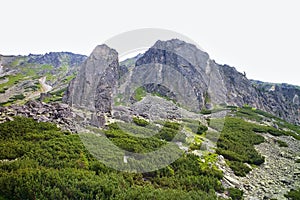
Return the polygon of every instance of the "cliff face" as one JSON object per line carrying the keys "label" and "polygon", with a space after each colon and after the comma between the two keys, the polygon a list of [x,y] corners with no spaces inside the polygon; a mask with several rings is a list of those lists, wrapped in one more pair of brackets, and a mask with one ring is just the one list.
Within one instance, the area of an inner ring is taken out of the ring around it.
{"label": "cliff face", "polygon": [[266,111],[267,111],[275,115],[288,121],[296,124],[300,124],[300,103],[299,98],[300,94],[300,90],[299,86],[295,86],[286,84],[278,84],[266,83],[258,81],[252,81],[254,87],[258,90],[259,90],[265,101],[267,106],[266,107]]}
{"label": "cliff face", "polygon": [[[143,77],[142,80],[149,79],[154,82],[158,82],[165,85],[173,87],[173,91],[175,87],[176,100],[187,107],[191,102],[196,103],[193,110],[198,111],[205,108],[210,108],[214,105],[220,104],[224,104],[242,106],[248,104],[261,109],[265,108],[264,103],[260,96],[259,92],[253,87],[251,83],[244,75],[240,73],[234,68],[227,66],[223,66],[219,65],[209,58],[208,54],[196,48],[197,47],[179,40],[172,40],[164,42],[158,42],[144,54],[144,56],[137,60],[135,70],[133,74],[133,80],[137,80],[138,77]],[[157,77],[163,77],[159,81]],[[195,101],[189,97],[195,97]],[[155,72],[149,73],[150,70]],[[177,77],[173,76],[177,73]],[[153,76],[148,75],[153,73]]]}
{"label": "cliff face", "polygon": [[74,107],[82,109],[87,110],[93,113],[92,120],[92,124],[98,126],[102,126],[105,121],[105,115],[110,114],[112,103],[112,94],[115,87],[119,78],[119,74],[118,53],[114,50],[105,45],[97,46],[89,57],[84,63],[79,71],[77,76],[70,83],[65,96],[64,95],[63,101]]}
{"label": "cliff face", "polygon": [[294,123],[299,123],[299,88],[293,87],[276,86],[274,91],[267,91],[258,84],[256,84],[234,68],[226,65],[220,65],[210,58],[207,53],[199,49],[194,45],[186,43],[177,39],[173,39],[168,41],[158,41],[144,54],[135,59],[135,65],[130,65],[126,70],[126,64],[119,68],[117,52],[104,45],[98,46],[82,66],[77,76],[70,84],[64,99],[68,104],[78,108],[82,108],[95,113],[96,118],[92,117],[93,123],[102,126],[105,122],[105,115],[111,115],[114,97],[123,98],[122,101],[128,106],[135,103],[132,99],[137,89],[141,87],[148,93],[154,93],[172,100],[182,107],[190,111],[198,112],[204,109],[210,109],[215,106],[222,104],[240,106],[247,104],[274,114],[287,120]]}
{"label": "cliff face", "polygon": [[200,111],[205,103],[205,94],[208,88],[209,80],[205,72],[207,65],[209,65],[209,58],[208,54],[197,49],[196,46],[189,44],[179,40],[171,40],[165,42],[159,41],[152,47],[140,58],[136,62],[136,66],[132,74],[131,83],[144,86],[148,91],[148,87],[154,84],[163,86],[170,89],[174,94],[177,102],[193,111]]}
{"label": "cliff face", "polygon": [[[253,107],[264,110],[293,123],[300,123],[299,116],[299,99],[300,91],[299,87],[283,84],[273,86],[274,89],[267,89],[262,86],[265,84],[258,84],[254,85],[252,80],[247,79],[246,75],[239,72],[234,68],[227,65],[218,65],[215,61],[210,59],[208,54],[198,49],[194,45],[178,40],[171,40],[164,42],[159,41],[144,54],[145,55],[136,61],[136,67],[133,76],[134,80],[142,76],[144,81],[146,76],[152,80],[156,81],[158,77],[164,77],[159,82],[168,86],[173,85],[172,91],[176,90],[175,94],[181,94],[176,96],[176,100],[186,107],[191,107],[191,103],[195,104],[192,109],[198,111],[205,108],[210,108],[215,105],[222,104],[241,106],[247,104]],[[149,70],[154,70],[153,67],[159,65],[163,68],[155,71],[157,73],[151,72],[157,76],[149,77]],[[177,77],[173,75],[178,73]]]}

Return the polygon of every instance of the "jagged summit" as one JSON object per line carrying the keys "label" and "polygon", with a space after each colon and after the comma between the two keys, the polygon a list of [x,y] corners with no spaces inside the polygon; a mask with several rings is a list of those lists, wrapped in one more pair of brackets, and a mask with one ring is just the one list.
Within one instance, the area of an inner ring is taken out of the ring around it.
{"label": "jagged summit", "polygon": [[50,53],[42,54],[32,54],[28,55],[28,63],[49,64],[49,63],[52,65],[56,68],[67,62],[71,67],[75,65],[79,65],[88,57],[86,56],[69,52],[48,52]]}
{"label": "jagged summit", "polygon": [[181,59],[187,60],[185,61],[195,66],[197,66],[205,70],[209,57],[208,53],[205,52],[201,50],[194,45],[178,39],[170,39],[172,40],[163,41],[159,40],[143,55],[148,57],[147,53],[150,54],[166,54],[164,53],[176,55],[177,57],[181,57]]}
{"label": "jagged summit", "polygon": [[90,56],[91,57],[93,57],[97,59],[102,59],[100,58],[110,56],[114,57],[119,54],[117,52],[117,51],[109,47],[105,44],[101,44],[103,45],[97,45],[92,52]]}
{"label": "jagged summit", "polygon": [[201,51],[206,54],[208,55],[204,50],[199,47],[198,48],[195,44],[184,42],[186,41],[181,40],[176,38],[177,39],[173,39],[162,41],[164,40],[159,40],[150,48],[155,48],[169,50],[174,51],[174,49],[179,48],[185,49],[186,50],[190,49],[192,51]]}

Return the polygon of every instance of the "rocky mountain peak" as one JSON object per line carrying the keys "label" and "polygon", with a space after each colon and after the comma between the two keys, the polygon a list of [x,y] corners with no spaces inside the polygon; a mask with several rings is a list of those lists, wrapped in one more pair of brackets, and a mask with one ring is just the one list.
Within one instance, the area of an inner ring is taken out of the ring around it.
{"label": "rocky mountain peak", "polygon": [[60,67],[63,64],[69,63],[67,64],[71,67],[80,65],[87,57],[87,56],[72,53],[68,52],[50,52],[43,55],[44,54],[32,54],[28,55],[28,63],[33,64],[39,64],[43,65],[46,64],[50,64],[56,68]]}
{"label": "rocky mountain peak", "polygon": [[95,59],[101,59],[105,58],[110,59],[114,59],[114,57],[118,56],[118,54],[116,50],[112,49],[105,44],[100,45],[96,46],[94,50],[92,52],[90,56],[91,57],[93,57]]}
{"label": "rocky mountain peak", "polygon": [[189,63],[200,68],[204,69],[206,68],[209,57],[208,53],[205,52],[196,47],[196,45],[189,43],[185,43],[187,42],[177,39],[170,39],[172,40],[163,41],[159,40],[144,54],[150,53],[148,54],[153,54],[154,52],[158,53],[159,52],[166,53],[171,55],[175,55],[180,58],[185,60]]}

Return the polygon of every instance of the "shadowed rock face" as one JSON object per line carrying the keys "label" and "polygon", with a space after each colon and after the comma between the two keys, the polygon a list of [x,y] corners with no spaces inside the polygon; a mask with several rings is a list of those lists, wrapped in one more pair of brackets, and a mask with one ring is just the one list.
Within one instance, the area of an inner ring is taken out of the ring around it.
{"label": "shadowed rock face", "polygon": [[181,105],[189,107],[191,111],[198,111],[202,109],[205,99],[204,95],[208,88],[208,77],[205,72],[205,70],[209,62],[209,58],[208,54],[196,48],[196,46],[175,39],[165,42],[159,41],[152,47],[140,58],[136,62],[136,66],[132,75],[132,79],[131,83],[134,83],[145,86],[153,83],[161,85],[171,89],[170,90],[175,93],[176,99]]}
{"label": "shadowed rock face", "polygon": [[72,80],[64,97],[63,101],[74,107],[86,110],[93,113],[92,120],[92,124],[98,126],[102,126],[105,122],[105,115],[108,114],[109,115],[111,111],[112,101],[112,93],[116,85],[119,78],[119,72],[118,53],[114,50],[105,45],[98,45],[89,57],[82,66],[75,79]]}
{"label": "shadowed rock face", "polygon": [[[219,65],[209,58],[208,54],[199,49],[195,46],[176,39],[164,42],[159,41],[144,54],[144,56],[137,60],[133,75],[133,81],[137,81],[139,77],[143,77],[140,81],[144,81],[148,79],[157,81],[164,85],[171,87],[172,91],[175,91],[176,100],[184,106],[191,105],[191,101],[195,104],[192,109],[194,111],[199,111],[204,108],[209,108],[214,105],[225,103],[226,104],[242,106],[245,104],[249,104],[261,109],[265,108],[256,89],[251,86],[251,82],[242,74],[236,71],[236,69],[228,66],[223,66]],[[153,72],[155,68],[159,69]],[[178,73],[177,77],[173,76]],[[161,76],[161,80],[157,79]]]}

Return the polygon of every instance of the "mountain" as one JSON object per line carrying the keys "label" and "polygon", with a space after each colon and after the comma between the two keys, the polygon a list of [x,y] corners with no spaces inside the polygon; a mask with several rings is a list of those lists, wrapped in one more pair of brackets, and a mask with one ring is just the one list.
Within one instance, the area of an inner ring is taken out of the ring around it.
{"label": "mountain", "polygon": [[[133,97],[137,89],[145,90],[148,93],[154,93],[172,100],[182,107],[192,112],[200,112],[204,110],[212,109],[221,105],[237,106],[240,107],[246,105],[269,112],[290,122],[299,124],[299,99],[300,91],[298,86],[277,85],[274,90],[266,89],[260,84],[256,84],[234,68],[227,65],[220,65],[210,58],[208,54],[195,46],[176,39],[167,41],[158,41],[146,52],[131,61],[127,60],[127,64],[118,66],[117,53],[105,46],[100,46],[96,48],[82,68],[82,69],[71,84],[65,97],[65,102],[71,105],[88,108],[89,111],[106,113],[111,116],[113,102],[118,97],[118,103],[132,107],[134,99]],[[109,85],[109,89],[103,89],[108,93],[104,94],[96,90],[102,85]],[[104,81],[100,83],[100,76],[106,77]],[[98,102],[103,102],[101,106],[97,106]],[[104,125],[103,116],[100,124]],[[113,58],[109,62],[107,58]],[[89,80],[94,80],[90,84]],[[135,63],[134,67],[131,63]],[[112,64],[113,68],[109,68]]]}
{"label": "mountain", "polygon": [[65,52],[40,55],[18,56],[1,56],[0,81],[0,99],[2,103],[0,107],[0,146],[5,147],[0,149],[0,199],[244,199],[300,199],[300,160],[299,87],[291,85],[267,83],[248,79],[245,73],[241,73],[231,66],[217,64],[207,53],[193,45],[177,39],[158,41],[144,53],[119,63],[118,52],[104,44],[96,47],[88,57]]}
{"label": "mountain", "polygon": [[44,55],[35,55],[31,54],[27,56],[6,56],[0,55],[0,64],[1,68],[0,73],[0,103],[3,105],[7,105],[25,102],[30,99],[39,98],[41,93],[51,92],[47,95],[43,95],[42,98],[46,101],[54,101],[60,99],[70,80],[74,78],[81,64],[88,57],[67,52],[60,52],[56,53],[52,52]]}

